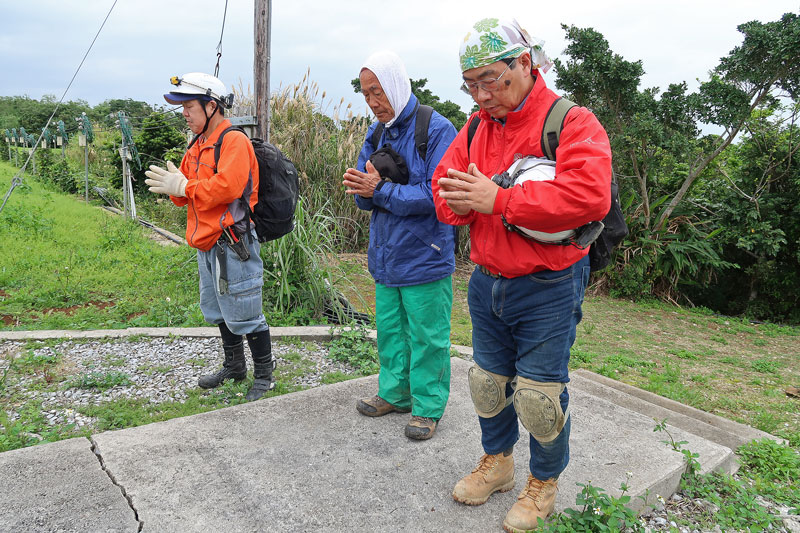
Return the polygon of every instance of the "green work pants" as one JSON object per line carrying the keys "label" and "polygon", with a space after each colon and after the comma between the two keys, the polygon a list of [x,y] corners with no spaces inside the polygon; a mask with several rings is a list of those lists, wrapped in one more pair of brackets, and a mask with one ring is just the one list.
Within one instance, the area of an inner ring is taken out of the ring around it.
{"label": "green work pants", "polygon": [[413,415],[437,419],[441,418],[449,396],[450,382],[450,322],[452,302],[452,280],[449,276],[441,280],[420,285],[401,287],[389,287],[376,283],[376,307],[377,337],[380,367],[379,380],[379,397],[400,408],[411,409]]}

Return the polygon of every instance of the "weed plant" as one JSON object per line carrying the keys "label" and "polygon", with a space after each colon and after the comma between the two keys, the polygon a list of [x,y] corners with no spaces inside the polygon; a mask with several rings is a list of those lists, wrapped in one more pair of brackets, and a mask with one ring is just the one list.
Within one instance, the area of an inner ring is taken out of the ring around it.
{"label": "weed plant", "polygon": [[361,375],[370,375],[378,373],[379,369],[377,346],[368,338],[366,329],[361,325],[347,329],[341,329],[334,331],[337,336],[329,343],[329,356],[335,360],[345,362],[358,369]]}
{"label": "weed plant", "polygon": [[130,376],[122,372],[115,372],[92,372],[80,375],[67,381],[65,385],[66,388],[88,389],[107,390],[117,386],[126,386],[132,384]]}
{"label": "weed plant", "polygon": [[[604,532],[639,532],[644,531],[644,526],[638,518],[638,514],[627,506],[631,500],[630,496],[626,494],[629,488],[626,482],[621,484],[620,489],[621,493],[619,497],[609,495],[601,488],[593,486],[590,482],[586,484],[577,483],[582,488],[576,499],[577,509],[568,508],[548,522],[539,519],[539,526],[536,530],[544,533],[567,532],[585,533]],[[632,474],[628,473],[628,481]]]}

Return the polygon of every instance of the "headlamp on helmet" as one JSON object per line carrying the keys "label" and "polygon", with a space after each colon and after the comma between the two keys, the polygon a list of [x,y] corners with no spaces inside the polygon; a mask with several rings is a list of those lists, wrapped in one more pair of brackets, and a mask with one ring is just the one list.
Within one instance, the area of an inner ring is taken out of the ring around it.
{"label": "headlamp on helmet", "polygon": [[165,101],[173,105],[180,105],[187,101],[197,99],[208,101],[213,99],[225,108],[230,108],[233,103],[233,94],[228,94],[224,84],[217,78],[208,74],[202,73],[188,73],[182,76],[172,76],[169,81],[175,88],[168,93],[164,94]]}

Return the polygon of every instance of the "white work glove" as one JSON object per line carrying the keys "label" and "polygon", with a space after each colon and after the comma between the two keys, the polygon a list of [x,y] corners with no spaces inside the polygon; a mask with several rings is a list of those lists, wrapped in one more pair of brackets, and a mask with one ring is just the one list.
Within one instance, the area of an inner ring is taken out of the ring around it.
{"label": "white work glove", "polygon": [[185,197],[185,188],[188,181],[186,177],[180,172],[172,162],[168,161],[166,170],[153,165],[150,166],[150,170],[146,171],[145,174],[149,179],[144,180],[149,187],[149,192],[167,194],[177,197]]}

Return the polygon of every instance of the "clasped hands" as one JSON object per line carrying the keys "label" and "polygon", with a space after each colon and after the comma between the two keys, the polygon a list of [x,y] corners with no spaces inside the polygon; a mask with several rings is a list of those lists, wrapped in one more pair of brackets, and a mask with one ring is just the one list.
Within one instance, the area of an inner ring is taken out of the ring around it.
{"label": "clasped hands", "polygon": [[439,197],[446,200],[448,206],[456,215],[467,215],[471,209],[481,213],[492,214],[499,186],[480,172],[475,164],[471,163],[465,173],[451,168],[447,172],[447,177],[440,178],[438,184],[440,189]]}
{"label": "clasped hands", "polygon": [[375,168],[371,161],[366,161],[366,173],[353,168],[348,168],[343,176],[343,185],[347,188],[345,192],[352,195],[355,194],[365,198],[371,198],[377,185],[381,179],[379,172]]}
{"label": "clasped hands", "polygon": [[144,181],[149,187],[149,191],[155,193],[167,194],[177,197],[185,197],[185,190],[188,180],[172,162],[168,161],[166,170],[151,164],[149,171],[144,172],[148,179]]}

